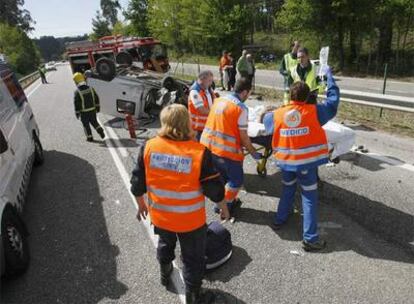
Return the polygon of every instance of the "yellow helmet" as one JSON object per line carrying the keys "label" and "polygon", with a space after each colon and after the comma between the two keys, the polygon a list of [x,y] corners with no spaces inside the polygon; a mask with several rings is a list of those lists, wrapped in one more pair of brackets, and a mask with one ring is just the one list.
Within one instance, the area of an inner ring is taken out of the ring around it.
{"label": "yellow helmet", "polygon": [[83,74],[79,72],[77,72],[73,74],[73,79],[76,85],[77,84],[78,84],[82,82],[85,82],[85,78]]}

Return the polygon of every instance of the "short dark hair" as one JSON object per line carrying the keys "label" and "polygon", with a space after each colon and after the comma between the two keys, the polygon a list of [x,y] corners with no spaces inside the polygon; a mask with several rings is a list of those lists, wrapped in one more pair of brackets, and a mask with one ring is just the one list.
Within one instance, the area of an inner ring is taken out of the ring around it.
{"label": "short dark hair", "polygon": [[250,80],[244,77],[242,77],[236,81],[234,89],[235,93],[239,93],[238,94],[244,91],[251,91],[252,87],[252,84]]}
{"label": "short dark hair", "polygon": [[306,83],[302,81],[297,81],[299,82],[295,82],[290,88],[290,99],[294,101],[307,101],[308,96],[310,92],[310,88],[309,87]]}
{"label": "short dark hair", "polygon": [[223,50],[222,53],[223,55],[228,54],[228,51],[227,50]]}
{"label": "short dark hair", "polygon": [[300,52],[305,54],[308,55],[309,55],[309,53],[308,49],[304,47],[300,47],[298,50],[298,54]]}

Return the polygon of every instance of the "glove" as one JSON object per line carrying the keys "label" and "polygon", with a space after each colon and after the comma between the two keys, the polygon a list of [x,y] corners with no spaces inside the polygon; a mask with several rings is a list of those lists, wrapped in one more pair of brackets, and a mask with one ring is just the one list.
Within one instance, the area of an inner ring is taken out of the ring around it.
{"label": "glove", "polygon": [[332,76],[332,72],[331,67],[327,65],[323,65],[321,68],[320,73],[322,75],[326,75],[328,78]]}
{"label": "glove", "polygon": [[263,157],[264,157],[262,153],[256,151],[256,153],[255,151],[252,155],[253,159],[258,160],[263,159]]}

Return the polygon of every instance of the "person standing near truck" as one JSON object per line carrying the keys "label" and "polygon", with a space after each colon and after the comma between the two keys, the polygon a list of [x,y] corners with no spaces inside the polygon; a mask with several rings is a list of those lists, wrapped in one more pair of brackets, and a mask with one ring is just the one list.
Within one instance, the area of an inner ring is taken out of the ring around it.
{"label": "person standing near truck", "polygon": [[73,79],[77,87],[74,94],[74,105],[76,118],[81,120],[85,133],[88,143],[93,141],[92,131],[90,125],[92,125],[103,140],[105,138],[105,134],[103,129],[97,120],[97,114],[100,109],[99,98],[94,89],[88,86],[85,79],[84,75],[78,72],[73,75]]}

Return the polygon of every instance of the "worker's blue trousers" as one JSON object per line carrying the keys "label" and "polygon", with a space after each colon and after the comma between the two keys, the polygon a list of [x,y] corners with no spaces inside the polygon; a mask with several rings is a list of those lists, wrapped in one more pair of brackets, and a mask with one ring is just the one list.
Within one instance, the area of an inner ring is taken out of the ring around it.
{"label": "worker's blue trousers", "polygon": [[278,207],[275,219],[275,223],[280,224],[284,223],[293,209],[294,200],[297,184],[301,185],[302,198],[303,220],[303,239],[312,243],[319,240],[319,236],[317,231],[318,213],[318,193],[317,186],[318,188],[317,175],[317,167],[302,171],[295,172],[282,170],[282,181],[283,185],[282,194]]}

